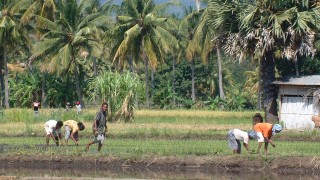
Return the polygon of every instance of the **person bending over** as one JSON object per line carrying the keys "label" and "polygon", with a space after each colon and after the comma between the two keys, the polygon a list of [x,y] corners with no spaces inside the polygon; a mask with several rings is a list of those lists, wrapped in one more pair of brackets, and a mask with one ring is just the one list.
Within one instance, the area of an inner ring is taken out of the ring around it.
{"label": "person bending over", "polygon": [[268,146],[269,142],[274,148],[275,146],[275,144],[271,139],[274,134],[277,133],[281,132],[282,128],[283,127],[279,124],[273,124],[275,125],[268,123],[256,123],[258,124],[254,125],[254,129],[257,133],[258,141],[259,142],[257,154],[258,152],[259,154],[262,144],[265,143],[265,148],[264,146],[265,152],[265,154],[268,155]]}
{"label": "person bending over", "polygon": [[249,139],[254,139],[257,137],[257,133],[254,131],[245,132],[239,129],[233,129],[228,131],[228,142],[229,146],[233,151],[234,155],[235,153],[240,154],[241,152],[241,145],[240,141],[243,141],[243,144],[247,151],[250,152],[249,145],[248,146]]}
{"label": "person bending over", "polygon": [[76,121],[72,120],[68,120],[64,122],[65,128],[65,137],[66,145],[68,145],[68,140],[71,138],[73,140],[76,145],[78,145],[78,139],[79,141],[78,135],[79,131],[83,131],[85,128],[84,124],[81,122],[77,123]]}
{"label": "person bending over", "polygon": [[62,121],[50,120],[46,122],[45,122],[44,126],[46,134],[46,146],[49,146],[49,142],[50,138],[51,137],[56,144],[58,147],[59,145],[59,138],[60,140],[62,139],[61,132],[61,127],[63,126],[63,122]]}

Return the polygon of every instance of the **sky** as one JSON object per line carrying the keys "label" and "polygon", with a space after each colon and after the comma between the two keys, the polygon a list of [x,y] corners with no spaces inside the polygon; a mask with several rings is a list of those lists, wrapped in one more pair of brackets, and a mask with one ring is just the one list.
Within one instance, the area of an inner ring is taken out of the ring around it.
{"label": "sky", "polygon": [[[195,0],[180,0],[181,4],[187,7],[191,6],[195,9],[196,8],[195,4]],[[168,12],[171,13],[182,15],[180,14],[183,12],[183,8],[182,7],[176,8],[178,7],[170,7],[172,8],[168,9]],[[158,4],[162,3],[170,1],[171,0],[155,0],[155,3],[160,3]],[[116,4],[120,4],[123,0],[114,0],[112,1]],[[102,4],[103,3],[104,3],[108,0],[100,0]]]}
{"label": "sky", "polygon": [[[191,6],[189,5],[195,6],[195,0],[180,0],[180,2],[187,6]],[[171,0],[155,0],[156,3],[162,3],[170,1]],[[113,0],[116,4],[120,4],[123,0]],[[101,0],[102,3],[106,2],[108,0]]]}

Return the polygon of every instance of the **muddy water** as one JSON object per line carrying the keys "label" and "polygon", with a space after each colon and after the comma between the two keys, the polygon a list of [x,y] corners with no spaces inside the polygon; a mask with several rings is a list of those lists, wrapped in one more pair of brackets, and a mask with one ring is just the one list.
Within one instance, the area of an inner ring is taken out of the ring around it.
{"label": "muddy water", "polygon": [[7,179],[4,177],[16,177],[16,179],[26,179],[30,180],[32,179],[36,180],[41,179],[83,179],[145,179],[208,179],[231,180],[240,180],[244,179],[251,180],[260,180],[258,179],[271,180],[277,179],[286,180],[293,180],[291,179],[300,180],[305,180],[303,179],[313,180],[320,179],[320,174],[294,174],[296,175],[288,174],[264,173],[244,173],[246,172],[238,173],[227,172],[211,173],[204,173],[193,169],[182,171],[147,171],[133,171],[129,169],[123,169],[119,171],[98,170],[85,171],[87,170],[77,170],[49,169],[45,169],[9,168],[7,169],[0,169],[0,179]]}

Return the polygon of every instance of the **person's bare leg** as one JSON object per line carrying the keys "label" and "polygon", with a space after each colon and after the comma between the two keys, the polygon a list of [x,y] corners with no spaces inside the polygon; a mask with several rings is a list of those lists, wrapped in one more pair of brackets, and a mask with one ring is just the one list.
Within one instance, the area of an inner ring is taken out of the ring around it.
{"label": "person's bare leg", "polygon": [[100,151],[102,146],[102,144],[100,142],[98,145],[98,151]]}
{"label": "person's bare leg", "polygon": [[90,146],[95,143],[94,142],[94,141],[91,142],[86,145],[86,151],[88,151]]}

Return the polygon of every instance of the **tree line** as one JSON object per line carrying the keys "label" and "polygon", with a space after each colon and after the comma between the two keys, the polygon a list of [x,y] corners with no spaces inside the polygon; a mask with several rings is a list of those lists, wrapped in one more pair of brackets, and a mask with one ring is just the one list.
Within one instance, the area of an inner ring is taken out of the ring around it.
{"label": "tree line", "polygon": [[158,5],[152,0],[123,0],[119,6],[110,1],[103,3],[97,0],[3,0],[0,3],[0,48],[1,60],[0,65],[1,105],[5,107],[29,107],[32,101],[39,100],[46,107],[63,107],[66,102],[79,101],[84,107],[87,103],[106,101],[110,102],[114,118],[124,117],[130,119],[136,106],[150,108],[196,108],[236,110],[263,108],[267,114],[276,115],[276,87],[271,84],[277,77],[318,73],[320,67],[317,51],[320,47],[318,37],[320,11],[318,0],[211,0],[203,1],[205,7],[201,8],[199,0],[195,1],[196,8],[184,7],[179,15],[168,12],[168,8],[183,6],[177,1],[169,1]]}

